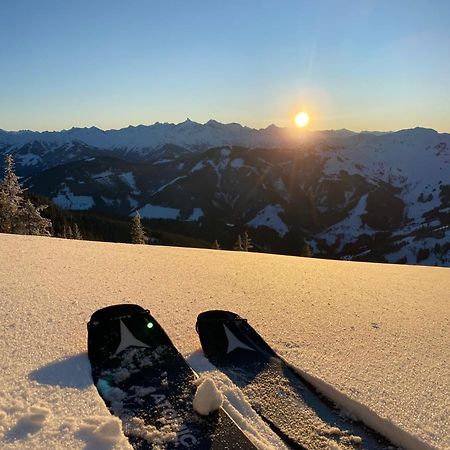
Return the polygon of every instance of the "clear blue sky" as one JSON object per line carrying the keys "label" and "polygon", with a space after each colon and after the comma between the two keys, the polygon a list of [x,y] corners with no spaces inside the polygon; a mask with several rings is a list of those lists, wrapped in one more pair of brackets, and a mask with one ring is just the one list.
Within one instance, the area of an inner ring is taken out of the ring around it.
{"label": "clear blue sky", "polygon": [[294,112],[304,109],[312,115],[311,129],[338,128],[392,130],[417,126],[431,127],[441,131],[450,131],[450,0],[311,0],[307,1],[261,0],[126,0],[0,0],[0,128],[11,130],[22,129],[49,130],[83,126],[113,128],[156,122],[179,122],[187,118],[201,122],[212,118],[224,122],[238,122],[259,128],[274,123],[281,126],[291,125]]}

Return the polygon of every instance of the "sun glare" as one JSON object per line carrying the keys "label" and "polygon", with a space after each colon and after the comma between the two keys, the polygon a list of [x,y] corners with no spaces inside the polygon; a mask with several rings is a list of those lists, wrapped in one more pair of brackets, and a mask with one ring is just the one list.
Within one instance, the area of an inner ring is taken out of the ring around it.
{"label": "sun glare", "polygon": [[305,112],[300,112],[296,115],[295,120],[295,122],[298,127],[304,127],[309,124],[310,119],[309,115]]}

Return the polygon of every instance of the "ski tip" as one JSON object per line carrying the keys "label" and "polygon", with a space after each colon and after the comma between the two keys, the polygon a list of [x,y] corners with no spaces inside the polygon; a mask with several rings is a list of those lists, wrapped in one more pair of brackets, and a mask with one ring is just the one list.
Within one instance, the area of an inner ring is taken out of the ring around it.
{"label": "ski tip", "polygon": [[126,317],[139,314],[149,314],[149,310],[147,310],[136,304],[118,304],[105,307],[98,310],[93,313],[89,322],[88,323],[88,327],[98,322],[102,322],[108,320],[115,320]]}
{"label": "ski tip", "polygon": [[219,309],[213,309],[213,310],[201,312],[197,317],[197,321],[195,324],[195,330],[199,335],[199,328],[204,324],[212,322],[219,322],[223,323],[240,321],[247,322],[247,319],[243,319],[242,317],[235,313],[231,311],[227,311]]}
{"label": "ski tip", "polygon": [[270,347],[248,322],[248,321],[234,312],[222,310],[213,310],[200,313],[197,319],[196,325],[196,329],[204,352],[207,357],[216,358],[224,358],[235,357],[234,349],[246,358],[252,357],[256,354],[264,355],[264,358],[277,356],[275,352]]}
{"label": "ski tip", "polygon": [[225,310],[208,310],[210,311],[205,311],[199,314],[197,318],[196,327],[197,334],[198,332],[199,325],[204,323],[211,322],[216,322],[239,321],[247,321],[237,314],[233,312]]}

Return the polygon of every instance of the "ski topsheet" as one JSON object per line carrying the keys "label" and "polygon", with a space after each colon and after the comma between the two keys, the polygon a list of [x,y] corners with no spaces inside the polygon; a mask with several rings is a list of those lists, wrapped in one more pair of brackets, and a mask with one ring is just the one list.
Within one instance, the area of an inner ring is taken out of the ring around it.
{"label": "ski topsheet", "polygon": [[307,382],[284,362],[246,321],[234,313],[227,311],[207,311],[198,316],[196,328],[205,354],[212,363],[229,377],[237,386],[241,388],[252,406],[280,437],[293,448],[317,449],[384,449],[393,448],[391,443],[359,422],[355,422],[342,416],[333,404],[322,396]]}
{"label": "ski topsheet", "polygon": [[94,313],[88,325],[88,353],[92,368],[92,377],[99,393],[112,413],[122,420],[124,432],[135,449],[163,448],[168,449],[256,449],[253,445],[222,408],[206,416],[200,416],[194,410],[192,404],[196,389],[195,382],[197,377],[174,346],[165,332],[149,312],[136,305],[125,304],[107,307]]}

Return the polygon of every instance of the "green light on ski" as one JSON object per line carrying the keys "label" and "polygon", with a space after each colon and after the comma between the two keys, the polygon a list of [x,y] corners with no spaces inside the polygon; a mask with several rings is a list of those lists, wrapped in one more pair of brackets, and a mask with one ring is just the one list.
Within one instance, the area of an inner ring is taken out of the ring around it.
{"label": "green light on ski", "polygon": [[99,379],[97,383],[97,389],[103,394],[107,394],[110,390],[111,392],[111,387],[107,381],[103,379]]}
{"label": "green light on ski", "polygon": [[147,324],[147,328],[151,329],[152,327],[153,329],[154,324],[152,322],[148,322]]}

